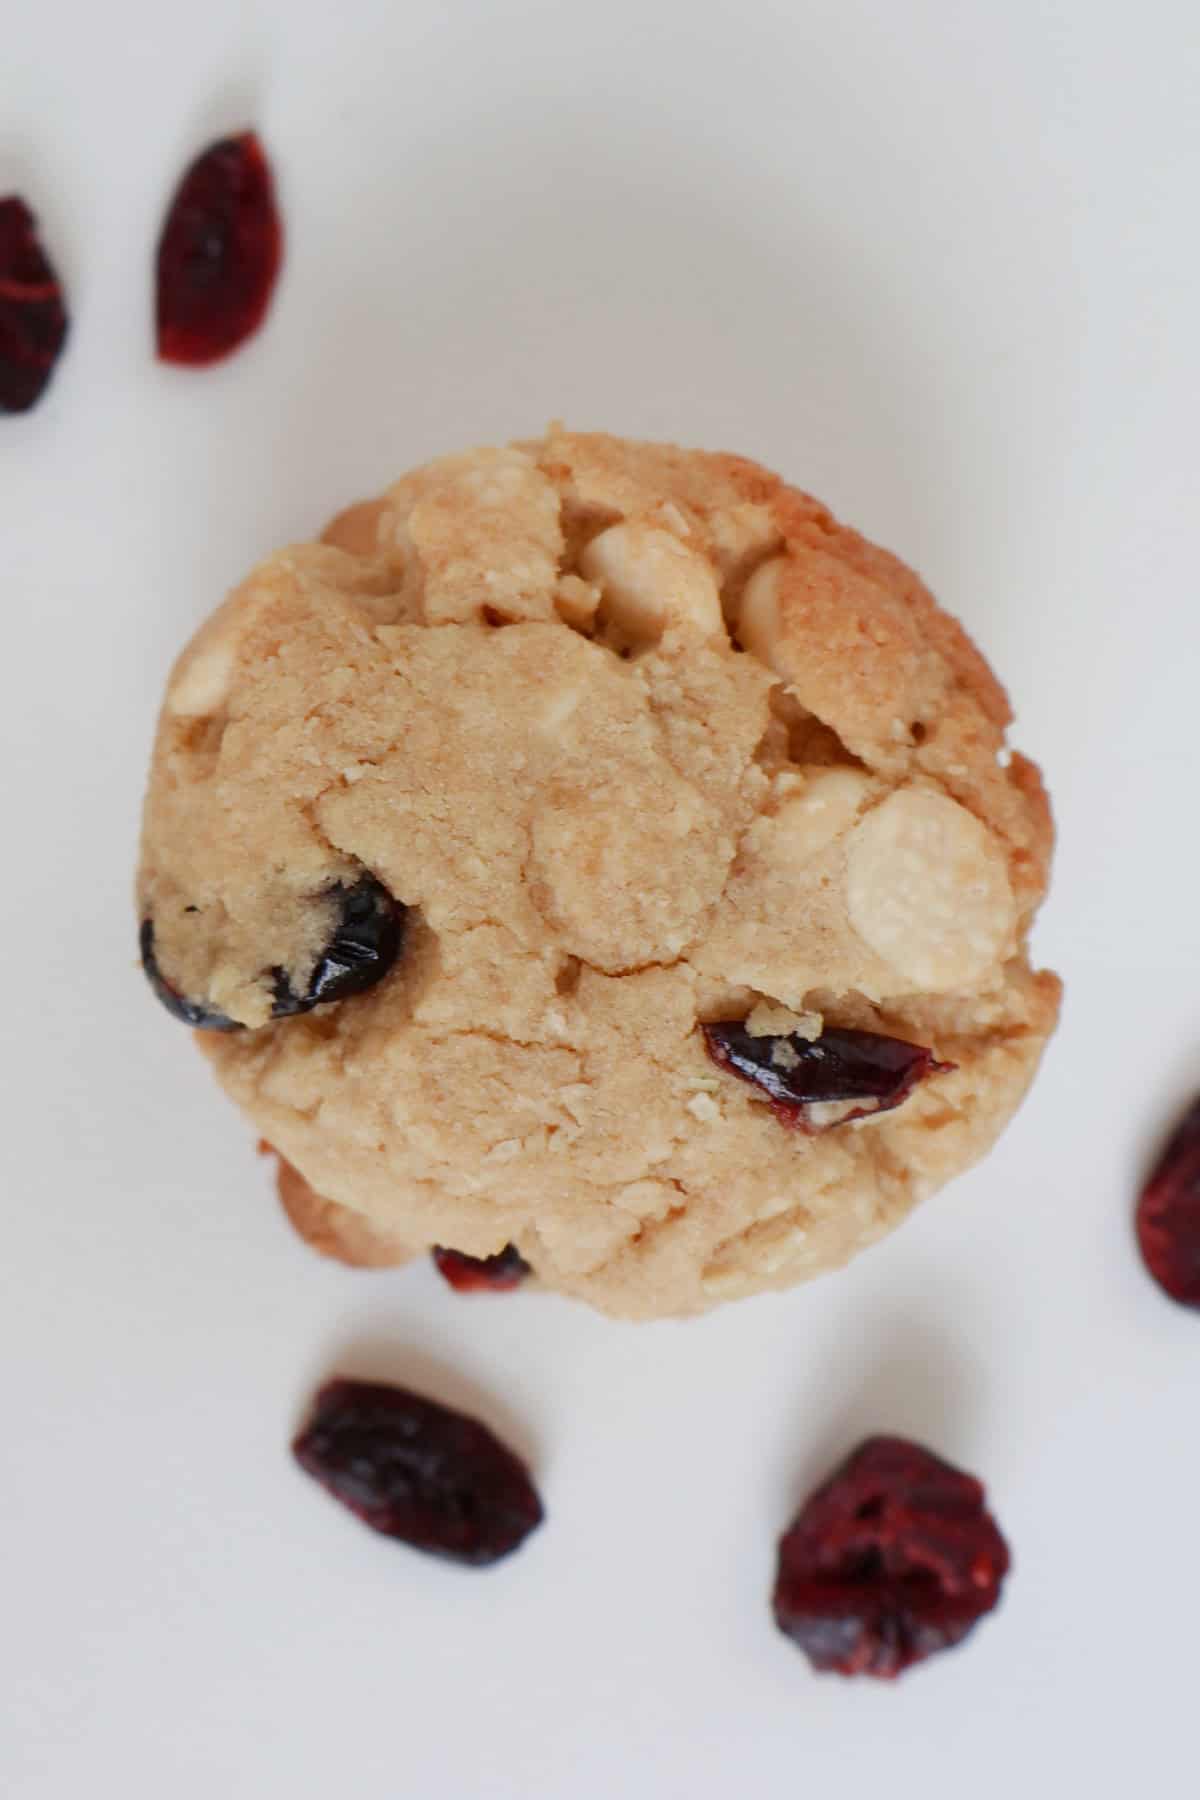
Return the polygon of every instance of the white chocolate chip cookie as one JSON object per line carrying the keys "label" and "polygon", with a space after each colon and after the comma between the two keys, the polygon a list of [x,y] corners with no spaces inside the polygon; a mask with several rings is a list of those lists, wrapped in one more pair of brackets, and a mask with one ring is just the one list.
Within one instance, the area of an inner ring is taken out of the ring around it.
{"label": "white chocolate chip cookie", "polygon": [[363,1263],[399,1262],[436,1243],[482,1258],[514,1243],[542,1283],[624,1317],[680,1315],[837,1266],[986,1150],[1022,1099],[1057,1014],[1058,982],[1031,971],[1024,946],[1047,879],[1052,824],[1036,768],[1006,749],[1007,699],[969,639],[904,566],[839,524],[816,502],[744,459],[552,430],[540,441],[443,458],[337,517],[320,542],[282,551],[260,566],[199,632],[169,681],[151,770],[138,892],[143,962],[161,1000],[194,1027],[222,1083],[289,1167],[285,1198],[292,1221],[325,1252]]}

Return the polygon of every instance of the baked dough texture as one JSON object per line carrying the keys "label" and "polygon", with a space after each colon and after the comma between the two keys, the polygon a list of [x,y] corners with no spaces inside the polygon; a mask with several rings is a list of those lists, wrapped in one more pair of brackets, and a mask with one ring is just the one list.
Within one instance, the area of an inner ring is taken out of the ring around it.
{"label": "baked dough texture", "polygon": [[[137,897],[163,981],[241,1028],[195,1034],[222,1085],[292,1168],[288,1214],[319,1249],[355,1263],[398,1263],[436,1243],[485,1257],[514,1242],[542,1284],[625,1318],[683,1315],[839,1266],[987,1150],[1025,1094],[1058,1011],[1058,981],[1029,967],[1026,936],[1047,882],[1053,827],[1037,768],[1005,745],[1008,700],[977,649],[908,568],[752,461],[551,428],[542,440],[441,458],[335,518],[319,542],[285,549],[261,564],[199,631],[171,674],[152,763]],[[856,1027],[928,1046],[942,1064],[893,1109],[853,1120],[817,1108],[810,1129],[787,1128],[759,1088],[713,1063],[700,1025],[730,1019],[778,1036]],[[280,972],[301,992],[330,933],[332,899],[370,875],[406,910],[402,953],[372,989],[291,1017],[271,1017]]]}

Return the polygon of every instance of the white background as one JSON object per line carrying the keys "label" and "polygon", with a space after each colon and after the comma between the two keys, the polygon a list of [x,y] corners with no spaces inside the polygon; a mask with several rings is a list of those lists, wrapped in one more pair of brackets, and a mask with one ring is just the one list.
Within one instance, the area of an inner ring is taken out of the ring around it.
{"label": "white background", "polygon": [[[1200,1076],[1197,982],[1197,395],[1200,390],[1200,39],[1192,0],[515,0],[506,6],[411,0],[0,0],[0,182],[34,203],[71,292],[73,337],[43,406],[0,425],[4,1293],[0,1316],[0,1791],[14,1800],[386,1797],[963,1796],[1193,1791],[1196,1778],[1200,1319],[1170,1305],[1144,1277],[1130,1238],[1131,1197],[1157,1137]],[[256,556],[435,451],[537,430],[549,417],[759,455],[916,564],[977,636],[1015,692],[1019,743],[1046,763],[1062,826],[1056,888],[1036,948],[1069,979],[1067,1014],[1035,1095],[992,1158],[843,1276],[681,1326],[620,1327],[550,1298],[455,1300],[427,1269],[356,1277],[307,1255],[283,1227],[250,1137],[138,975],[129,893],[144,765],[163,674],[188,631]],[[1016,1559],[1002,1608],[965,1647],[888,1688],[813,1677],[767,1616],[775,1537],[806,1487],[866,1430],[910,1431],[984,1476]],[[289,1466],[287,1439],[311,1387],[333,1368],[408,1379],[490,1418],[533,1460],[550,1518],[517,1558],[483,1575],[433,1564],[366,1534]],[[157,368],[150,355],[149,268],[164,199],[186,159],[216,132],[256,121],[277,163],[289,256],[269,328],[227,367],[202,375]]]}

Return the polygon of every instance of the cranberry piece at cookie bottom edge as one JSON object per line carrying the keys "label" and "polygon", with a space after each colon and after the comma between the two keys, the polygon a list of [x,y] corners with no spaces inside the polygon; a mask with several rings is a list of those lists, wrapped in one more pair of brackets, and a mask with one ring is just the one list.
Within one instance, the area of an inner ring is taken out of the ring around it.
{"label": "cranberry piece at cookie bottom edge", "polygon": [[519,1287],[532,1271],[516,1246],[510,1243],[492,1256],[480,1258],[442,1246],[433,1246],[431,1257],[439,1273],[449,1286],[459,1292],[509,1292]]}

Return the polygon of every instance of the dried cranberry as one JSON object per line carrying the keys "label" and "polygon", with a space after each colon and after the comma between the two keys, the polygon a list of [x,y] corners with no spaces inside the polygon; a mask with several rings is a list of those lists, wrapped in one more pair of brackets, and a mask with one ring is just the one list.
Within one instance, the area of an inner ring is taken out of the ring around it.
{"label": "dried cranberry", "polygon": [[333,934],[316,962],[303,993],[296,993],[286,971],[278,966],[272,969],[273,994],[272,1017],[280,1018],[305,1012],[318,1005],[338,1001],[371,988],[389,972],[403,947],[406,911],[373,876],[364,876],[351,886],[337,882],[324,896],[337,902],[337,920]]}
{"label": "dried cranberry", "polygon": [[543,1519],[543,1506],[524,1466],[482,1423],[408,1390],[380,1383],[335,1378],[318,1392],[311,1417],[292,1446],[297,1460],[326,1490],[372,1528],[413,1547],[466,1564],[487,1565],[512,1552]]}
{"label": "dried cranberry", "polygon": [[0,411],[16,413],[32,409],[47,385],[67,336],[68,321],[57,276],[38,240],[34,215],[18,196],[0,197]]}
{"label": "dried cranberry", "polygon": [[450,1286],[459,1292],[482,1291],[509,1291],[519,1286],[530,1272],[530,1266],[512,1243],[490,1257],[477,1258],[455,1250],[436,1245],[432,1251],[432,1257],[441,1275]]}
{"label": "dried cranberry", "polygon": [[776,1624],[804,1651],[815,1670],[889,1678],[962,1640],[997,1602],[1010,1559],[1007,1546],[986,1506],[982,1484],[923,1448],[902,1438],[882,1436],[865,1440],[803,1506],[781,1542],[773,1603]]}
{"label": "dried cranberry", "polygon": [[836,1120],[841,1122],[897,1107],[923,1077],[952,1070],[955,1065],[936,1061],[929,1049],[897,1038],[860,1030],[829,1027],[812,1041],[798,1034],[754,1036],[739,1022],[717,1022],[702,1026],[709,1055],[717,1064],[763,1090],[782,1123],[808,1131],[817,1127],[807,1108],[820,1103],[862,1102]]}
{"label": "dried cranberry", "polygon": [[281,264],[283,237],[270,166],[257,135],[250,132],[214,142],[190,164],[173,196],[159,239],[157,254],[157,349],[160,360],[201,367],[226,357],[254,333],[265,317]]}
{"label": "dried cranberry", "polygon": [[[336,903],[335,927],[300,994],[293,988],[287,971],[278,965],[265,972],[273,986],[272,1018],[288,1017],[361,993],[379,982],[391,969],[403,946],[407,909],[370,875],[350,885],[336,883],[320,897]],[[206,1002],[185,997],[161,973],[154,946],[155,936],[153,920],[145,919],[140,928],[141,962],[154,993],[171,1014],[194,1028],[224,1031],[243,1029],[240,1024]]]}
{"label": "dried cranberry", "polygon": [[1150,1274],[1169,1296],[1183,1305],[1200,1308],[1200,1096],[1187,1111],[1167,1143],[1140,1196],[1136,1214],[1136,1226],[1141,1255]]}
{"label": "dried cranberry", "polygon": [[242,1029],[241,1025],[216,1009],[183,996],[167,981],[160,971],[154,949],[154,926],[152,920],[146,919],[141,922],[139,940],[142,966],[153,992],[165,1008],[175,1017],[193,1028],[229,1032]]}

